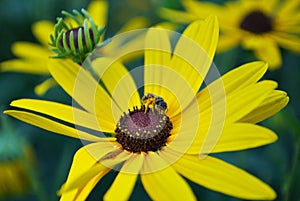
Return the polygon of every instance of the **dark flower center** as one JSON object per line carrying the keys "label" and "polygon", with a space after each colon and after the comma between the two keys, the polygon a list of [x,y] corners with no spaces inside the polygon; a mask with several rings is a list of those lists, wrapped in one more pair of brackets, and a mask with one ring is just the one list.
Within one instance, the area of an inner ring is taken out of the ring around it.
{"label": "dark flower center", "polygon": [[[83,48],[86,48],[86,38],[84,34],[84,27],[78,27],[67,31],[65,34],[67,44],[68,48],[72,49],[71,48],[71,43],[73,42],[76,49],[78,50],[79,46],[79,40],[83,41],[82,42]],[[93,47],[95,44],[93,31],[90,28],[88,33],[91,39]],[[61,37],[60,44],[62,48],[64,47],[63,43],[63,39]],[[80,40],[79,36],[80,31],[81,32],[81,33],[82,38]],[[73,35],[73,41],[71,41],[71,32]]]}
{"label": "dark flower center", "polygon": [[255,10],[257,11],[253,11],[244,17],[242,21],[241,20],[240,28],[253,33],[258,34],[259,34],[271,31],[273,26],[272,22],[272,18],[271,18],[262,12],[263,11]]}
{"label": "dark flower center", "polygon": [[117,124],[117,128],[115,129],[117,142],[121,144],[124,150],[136,153],[160,150],[162,147],[166,145],[167,138],[170,136],[170,131],[172,130],[173,126],[171,122],[165,112],[165,111],[155,107],[149,110],[145,111],[145,106],[142,104],[141,108],[135,107],[132,111],[130,110],[122,116]]}

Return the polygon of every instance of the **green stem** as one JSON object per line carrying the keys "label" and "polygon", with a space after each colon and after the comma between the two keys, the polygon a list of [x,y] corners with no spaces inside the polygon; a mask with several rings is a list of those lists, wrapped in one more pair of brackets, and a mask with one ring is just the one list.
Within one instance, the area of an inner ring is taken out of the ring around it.
{"label": "green stem", "polygon": [[292,188],[297,172],[297,166],[299,162],[300,158],[300,125],[292,109],[284,113],[284,117],[285,116],[287,121],[285,122],[289,122],[290,125],[289,126],[292,130],[292,132],[294,136],[294,147],[295,147],[293,159],[290,171],[287,177],[283,187],[283,195],[284,201],[290,201],[291,199]]}
{"label": "green stem", "polygon": [[295,178],[295,176],[297,172],[297,165],[299,161],[300,157],[300,142],[298,139],[296,143],[295,141],[295,152],[291,168],[290,172],[286,180],[283,191],[284,195],[284,201],[290,201],[291,194],[292,190],[291,188],[293,185]]}

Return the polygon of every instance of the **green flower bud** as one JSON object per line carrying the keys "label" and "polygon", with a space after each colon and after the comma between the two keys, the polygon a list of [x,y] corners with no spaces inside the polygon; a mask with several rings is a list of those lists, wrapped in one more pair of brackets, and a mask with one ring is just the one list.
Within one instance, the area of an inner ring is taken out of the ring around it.
{"label": "green flower bud", "polygon": [[[105,27],[98,28],[89,14],[85,9],[81,9],[81,12],[73,9],[73,14],[63,11],[62,12],[66,19],[61,18],[57,18],[57,22],[54,28],[54,34],[50,34],[51,43],[53,53],[54,52],[58,54],[53,58],[72,58],[74,62],[81,64],[90,53],[94,50],[96,46],[99,41]],[[76,23],[76,27],[71,23],[66,22],[72,20]]]}

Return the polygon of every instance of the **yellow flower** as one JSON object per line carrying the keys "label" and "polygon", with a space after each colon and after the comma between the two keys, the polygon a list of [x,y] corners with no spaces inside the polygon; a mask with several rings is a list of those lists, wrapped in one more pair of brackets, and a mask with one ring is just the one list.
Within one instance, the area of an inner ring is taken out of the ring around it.
{"label": "yellow flower", "polygon": [[30,167],[33,162],[33,153],[31,147],[13,133],[13,132],[4,118],[1,117],[0,144],[0,197],[22,195],[28,193],[33,190],[33,185],[32,180],[30,177]]}
{"label": "yellow flower", "polygon": [[[48,64],[51,56],[57,55],[51,51],[50,52],[51,46],[49,45],[50,41],[50,34],[52,34],[54,30],[54,25],[51,21],[39,21],[33,24],[32,29],[33,34],[36,38],[41,44],[37,44],[30,42],[15,42],[12,47],[12,53],[19,58],[6,61],[0,63],[0,72],[18,72],[35,74],[42,75],[49,75]],[[89,5],[87,10],[97,26],[100,28],[106,26],[107,20],[108,5],[107,1],[103,0],[93,0]],[[141,17],[137,17],[127,22],[127,24],[121,29],[126,31],[130,29],[135,29],[145,27],[148,23],[145,19]],[[43,95],[50,88],[57,85],[55,81],[51,78],[49,78],[35,88],[35,92],[39,95]],[[103,49],[102,54],[109,54],[114,50],[108,49]],[[104,38],[101,36],[99,43],[103,42]]]}
{"label": "yellow flower", "polygon": [[229,1],[220,6],[211,2],[188,0],[182,2],[186,11],[178,11],[164,8],[160,10],[161,16],[175,22],[186,23],[196,19],[202,19],[211,14],[219,16],[221,33],[217,51],[222,52],[239,45],[248,50],[252,50],[257,58],[269,62],[271,71],[281,66],[282,62],[280,47],[300,54],[300,40],[299,36],[300,32],[300,28],[299,1],[295,0],[285,0],[281,1],[277,0],[245,0]]}
{"label": "yellow flower", "polygon": [[[16,109],[6,110],[5,113],[28,123],[59,134],[81,139],[85,145],[76,152],[67,181],[60,190],[61,200],[85,200],[96,184],[112,169],[119,172],[111,186],[104,196],[104,200],[128,200],[139,177],[145,189],[153,200],[196,200],[194,193],[183,177],[212,190],[243,199],[257,199],[270,200],[276,198],[276,193],[265,183],[244,171],[209,154],[223,152],[242,150],[260,146],[276,141],[277,137],[272,131],[256,124],[276,113],[288,103],[286,92],[275,90],[277,83],[272,81],[259,81],[267,69],[267,64],[260,62],[246,64],[230,72],[210,83],[207,74],[214,56],[219,32],[218,23],[214,16],[202,21],[196,21],[189,25],[180,37],[174,49],[171,46],[170,33],[163,29],[151,28],[145,32],[145,44],[140,44],[144,50],[144,67],[135,68],[129,73],[123,65],[116,60],[104,57],[93,60],[91,64],[101,79],[100,83],[86,70],[70,60],[56,60],[49,67],[52,76],[65,91],[73,98],[75,106],[42,100],[23,99],[14,101],[10,105]],[[144,94],[142,100],[137,89],[142,89]],[[206,81],[207,86],[199,92],[200,87]]]}

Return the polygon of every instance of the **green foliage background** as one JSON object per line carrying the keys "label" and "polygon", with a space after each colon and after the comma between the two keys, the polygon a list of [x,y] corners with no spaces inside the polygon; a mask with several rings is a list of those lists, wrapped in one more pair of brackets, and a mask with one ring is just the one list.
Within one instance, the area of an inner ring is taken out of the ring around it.
{"label": "green foliage background", "polygon": [[[300,81],[300,56],[283,50],[283,65],[281,69],[266,74],[265,78],[278,81],[280,89],[287,91],[290,97],[290,103],[282,112],[262,123],[276,132],[280,138],[277,142],[268,146],[235,153],[218,154],[218,156],[244,169],[260,178],[272,186],[278,194],[277,200],[295,201],[300,199],[300,194],[299,190],[300,182],[299,155],[300,117],[300,95],[299,91]],[[82,145],[80,141],[51,133],[10,118],[16,131],[20,137],[25,137],[32,145],[36,154],[36,170],[39,184],[36,190],[23,197],[7,197],[1,199],[11,201],[59,200],[56,193],[65,180],[75,151]],[[55,22],[56,16],[60,16],[63,9],[69,11],[75,8],[87,7],[89,0],[68,0],[64,1],[54,0],[0,0],[0,61],[14,58],[9,48],[14,41],[30,41],[37,42],[31,32],[31,25],[36,21],[46,19]],[[159,20],[154,10],[159,6],[166,6],[176,8],[180,8],[178,0],[154,0],[150,1],[146,0],[112,0],[108,2],[110,6],[107,30],[107,34],[111,36],[130,18],[140,15],[147,16],[155,25]],[[42,98],[36,96],[33,91],[34,86],[43,80],[43,76],[15,73],[1,73],[0,78],[0,103],[1,111],[8,108],[10,101],[21,98]],[[241,51],[239,47],[228,52],[216,56],[215,63],[222,74],[230,69],[246,62],[256,60],[250,52]],[[207,190],[194,184],[190,183],[199,200],[214,200],[233,201],[238,199]],[[113,171],[101,181],[93,191],[87,200],[100,200],[116,175]],[[58,86],[48,92],[42,99],[53,100],[69,104],[71,100]],[[132,195],[131,200],[150,200],[139,181]]]}

